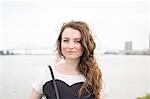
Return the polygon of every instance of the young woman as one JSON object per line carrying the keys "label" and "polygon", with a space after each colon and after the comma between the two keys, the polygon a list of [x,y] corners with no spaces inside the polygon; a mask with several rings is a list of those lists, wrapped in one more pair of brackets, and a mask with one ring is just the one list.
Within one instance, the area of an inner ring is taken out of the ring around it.
{"label": "young woman", "polygon": [[[61,28],[60,33],[57,40],[57,47],[56,49],[58,53],[59,58],[63,58],[65,62],[57,64],[54,66],[52,66],[52,68],[54,75],[60,98],[61,99],[103,99],[102,94],[102,73],[100,69],[99,70],[99,65],[97,64],[96,59],[94,56],[94,50],[96,46],[96,45],[90,31],[89,27],[86,22],[80,21],[71,21],[69,22],[64,24]],[[46,67],[42,72],[39,78],[33,84],[33,90],[30,99],[41,99],[42,96],[45,95],[47,99],[56,99],[56,93],[55,93],[53,84],[51,74],[48,67]]]}

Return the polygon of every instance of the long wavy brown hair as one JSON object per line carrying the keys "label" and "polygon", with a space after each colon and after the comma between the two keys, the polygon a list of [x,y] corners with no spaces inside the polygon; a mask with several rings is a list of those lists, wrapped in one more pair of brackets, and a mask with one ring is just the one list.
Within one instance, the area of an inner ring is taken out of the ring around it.
{"label": "long wavy brown hair", "polygon": [[99,68],[99,66],[96,61],[96,58],[94,56],[94,50],[96,46],[96,45],[92,36],[92,33],[90,29],[89,28],[88,24],[82,21],[71,21],[67,23],[64,23],[62,27],[61,28],[60,33],[57,40],[56,45],[56,49],[58,53],[59,58],[60,57],[64,57],[63,56],[61,52],[61,44],[62,34],[64,30],[64,29],[68,28],[72,28],[77,30],[80,31],[81,35],[81,45],[83,48],[83,55],[81,57],[79,64],[77,68],[81,73],[82,74],[84,75],[86,79],[85,81],[79,90],[79,95],[80,95],[85,91],[88,86],[91,86],[93,90],[93,95],[94,95],[96,99],[100,99],[101,95],[100,93],[102,88],[102,73]]}

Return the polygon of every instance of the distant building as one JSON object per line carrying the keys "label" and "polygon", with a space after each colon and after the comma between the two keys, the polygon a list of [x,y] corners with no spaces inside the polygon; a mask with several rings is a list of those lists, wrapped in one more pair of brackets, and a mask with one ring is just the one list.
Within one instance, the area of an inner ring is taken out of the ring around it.
{"label": "distant building", "polygon": [[149,35],[149,52],[150,50],[150,33]]}
{"label": "distant building", "polygon": [[130,41],[126,41],[125,44],[125,51],[132,51],[132,42]]}

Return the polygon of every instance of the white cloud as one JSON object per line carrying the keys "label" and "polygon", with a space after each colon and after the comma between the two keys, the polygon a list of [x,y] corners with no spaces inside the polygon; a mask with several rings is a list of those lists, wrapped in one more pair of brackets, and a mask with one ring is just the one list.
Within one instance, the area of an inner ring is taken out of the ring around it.
{"label": "white cloud", "polygon": [[1,13],[0,18],[2,22],[0,25],[1,33],[1,43],[0,48],[9,48],[17,46],[26,44],[33,45],[45,46],[49,47],[49,45],[53,45],[56,39],[59,32],[60,27],[62,24],[64,22],[72,20],[82,20],[88,22],[91,27],[93,32],[97,34],[100,40],[101,48],[118,49],[123,49],[124,45],[124,41],[129,40],[133,41],[135,49],[143,49],[148,47],[148,33],[149,30],[145,26],[150,24],[146,22],[148,17],[146,14],[148,10],[146,10],[147,5],[146,5],[145,1],[138,0],[138,1],[133,0],[125,1],[126,0],[120,1],[116,0],[112,1],[107,0],[102,2],[95,0],[87,0],[91,2],[77,1],[77,2],[73,0],[69,2],[66,0],[62,2],[58,0],[54,1],[41,0],[37,1],[31,0],[33,1],[24,1],[20,2],[15,0],[6,2],[0,2]]}

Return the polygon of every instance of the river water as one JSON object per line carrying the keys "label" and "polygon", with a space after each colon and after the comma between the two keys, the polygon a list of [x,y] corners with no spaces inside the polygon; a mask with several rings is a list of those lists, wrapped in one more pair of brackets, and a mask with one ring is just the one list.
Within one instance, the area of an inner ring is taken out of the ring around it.
{"label": "river water", "polygon": [[[150,93],[150,56],[145,56],[139,55],[141,56],[135,55],[99,55],[98,57],[98,61],[101,65],[100,67],[103,73],[104,78],[105,82],[109,89],[109,92],[106,98],[107,99],[136,99],[137,96],[142,96],[146,94],[146,93]],[[29,96],[31,91],[31,85],[34,80],[35,77],[40,70],[42,66],[46,66],[49,64],[53,65],[55,61],[54,58],[56,58],[52,55],[11,55],[7,56],[0,56],[0,99],[28,99]]]}

